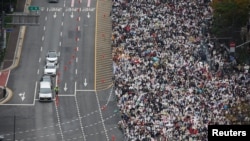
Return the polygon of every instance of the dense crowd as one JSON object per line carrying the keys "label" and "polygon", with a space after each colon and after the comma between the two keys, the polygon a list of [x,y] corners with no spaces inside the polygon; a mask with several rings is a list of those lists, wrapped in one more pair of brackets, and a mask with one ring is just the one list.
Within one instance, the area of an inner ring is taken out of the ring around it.
{"label": "dense crowd", "polygon": [[[121,114],[121,121],[118,123],[123,130],[125,135],[129,140],[134,141],[162,138],[164,140],[177,140],[181,141],[190,139],[203,141],[207,140],[207,130],[209,124],[231,124],[231,121],[225,116],[231,112],[230,108],[242,102],[246,101],[250,91],[249,82],[250,76],[248,71],[250,66],[244,64],[236,68],[237,64],[234,58],[227,53],[225,49],[210,40],[209,26],[213,11],[209,5],[209,1],[203,0],[167,0],[163,1],[155,0],[113,0],[111,15],[112,21],[112,36],[113,58],[115,92]],[[249,121],[249,118],[243,116],[239,113],[237,120],[242,121]]]}

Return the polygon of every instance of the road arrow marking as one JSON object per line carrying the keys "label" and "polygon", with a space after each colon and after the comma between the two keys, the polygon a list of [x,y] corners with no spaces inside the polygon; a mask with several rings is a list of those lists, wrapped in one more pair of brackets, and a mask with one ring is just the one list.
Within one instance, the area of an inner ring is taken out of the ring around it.
{"label": "road arrow marking", "polygon": [[65,91],[67,91],[67,83],[65,83],[64,90]]}
{"label": "road arrow marking", "polygon": [[86,87],[87,86],[86,77],[84,81],[84,86]]}
{"label": "road arrow marking", "polygon": [[89,11],[87,17],[90,18],[90,16]]}
{"label": "road arrow marking", "polygon": [[56,16],[56,11],[53,16],[55,19],[57,15]]}
{"label": "road arrow marking", "polygon": [[72,19],[74,17],[73,12],[72,12],[70,16]]}
{"label": "road arrow marking", "polygon": [[44,7],[40,7],[40,10],[43,11],[44,11],[45,8]]}
{"label": "road arrow marking", "polygon": [[21,93],[19,93],[19,97],[20,96],[22,101],[24,101],[25,97],[25,92]]}

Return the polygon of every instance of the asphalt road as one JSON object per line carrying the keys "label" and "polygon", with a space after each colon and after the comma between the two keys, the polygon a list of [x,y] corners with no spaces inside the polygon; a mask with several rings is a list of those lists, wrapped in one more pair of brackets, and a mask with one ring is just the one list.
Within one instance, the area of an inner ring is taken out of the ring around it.
{"label": "asphalt road", "polygon": [[[7,140],[32,140],[41,141],[48,140],[59,141],[63,140],[90,141],[123,140],[122,134],[116,127],[119,117],[113,96],[112,88],[98,92],[94,90],[95,78],[95,11],[96,0],[85,1],[79,0],[60,0],[60,2],[55,4],[50,4],[46,1],[37,0],[33,0],[32,5],[36,5],[40,7],[40,26],[29,27],[27,28],[21,57],[19,67],[11,71],[7,86],[12,89],[14,93],[12,100],[0,107],[0,135],[3,134]],[[45,64],[45,55],[50,50],[56,50],[60,54],[59,59],[58,74],[54,79],[54,83],[59,86],[59,96],[52,102],[45,103],[39,102],[37,92],[39,85],[39,81],[43,73],[43,68]]]}

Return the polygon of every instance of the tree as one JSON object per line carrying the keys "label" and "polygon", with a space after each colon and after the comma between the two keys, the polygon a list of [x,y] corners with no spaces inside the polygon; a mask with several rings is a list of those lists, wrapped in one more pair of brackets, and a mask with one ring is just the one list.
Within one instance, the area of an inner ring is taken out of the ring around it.
{"label": "tree", "polygon": [[235,34],[235,30],[237,30],[243,26],[245,26],[247,22],[249,9],[250,1],[248,0],[213,0],[211,4],[212,7],[214,11],[213,25],[212,29],[212,33],[213,33],[217,36],[231,35]]}

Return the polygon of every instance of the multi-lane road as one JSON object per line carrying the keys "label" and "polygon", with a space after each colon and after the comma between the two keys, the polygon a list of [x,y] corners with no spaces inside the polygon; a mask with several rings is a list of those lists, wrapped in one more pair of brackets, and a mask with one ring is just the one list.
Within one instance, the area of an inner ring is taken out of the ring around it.
{"label": "multi-lane road", "polygon": [[[72,140],[79,141],[95,141],[124,140],[121,131],[117,128],[117,124],[119,117],[113,95],[112,87],[101,91],[95,91],[95,54],[96,4],[97,0],[59,0],[59,3],[48,3],[47,0],[33,0],[32,4],[40,7],[40,12],[39,26],[27,27],[22,49],[22,53],[18,67],[11,71],[7,85],[13,92],[13,98],[7,103],[0,106],[0,135],[4,135],[6,140],[16,140],[21,141],[31,140],[42,141],[46,140],[51,141],[68,141]],[[57,75],[54,79],[54,85],[59,85],[59,93],[58,98],[54,98],[53,102],[38,102],[38,96],[39,82],[44,70],[45,60],[45,55],[50,50],[56,50],[60,55]]]}

